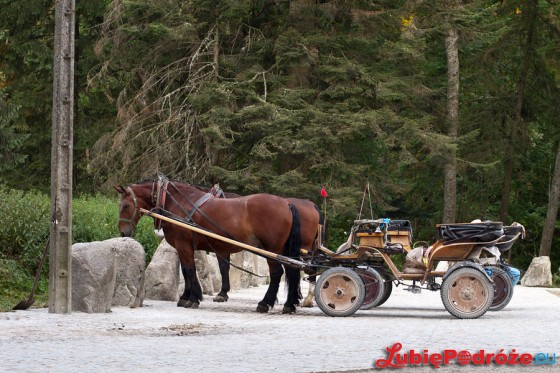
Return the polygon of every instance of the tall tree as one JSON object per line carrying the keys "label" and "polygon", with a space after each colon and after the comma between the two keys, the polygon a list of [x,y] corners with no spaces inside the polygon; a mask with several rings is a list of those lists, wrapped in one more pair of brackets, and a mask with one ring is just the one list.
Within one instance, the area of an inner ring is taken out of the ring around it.
{"label": "tall tree", "polygon": [[[447,115],[448,135],[453,143],[457,140],[459,125],[459,62],[458,45],[459,35],[457,30],[451,25],[449,25],[445,37],[445,45],[448,69],[447,75],[448,79],[447,100]],[[443,223],[454,223],[456,215],[457,181],[457,162],[456,149],[452,147],[444,166],[444,192]]]}
{"label": "tall tree", "polygon": [[[167,11],[163,8],[138,1],[125,3],[113,2],[121,10],[111,12],[99,50],[106,54],[103,72],[127,78],[117,93],[120,127],[97,143],[99,169],[126,179],[150,175],[156,170],[198,182],[217,180],[225,186],[246,193],[265,191],[290,195],[313,196],[320,184],[328,183],[339,209],[351,209],[359,198],[364,181],[369,178],[379,192],[374,195],[380,208],[387,209],[390,195],[403,192],[404,186],[396,184],[389,170],[396,169],[399,162],[413,157],[407,144],[429,143],[434,139],[423,135],[430,124],[424,109],[413,107],[430,93],[416,77],[420,65],[415,65],[422,55],[410,49],[410,40],[401,40],[400,10],[384,5],[346,1],[320,4],[303,1],[296,7],[287,7],[285,2],[252,1],[240,2],[237,7],[225,1],[183,4],[183,12]],[[401,59],[397,69],[384,56]],[[389,154],[386,146],[393,146],[395,151]],[[169,2],[171,9],[178,6]]]}
{"label": "tall tree", "polygon": [[511,187],[514,171],[519,163],[515,151],[519,144],[524,141],[528,132],[523,117],[523,111],[525,100],[527,80],[529,75],[530,63],[534,56],[534,39],[536,24],[538,16],[537,5],[539,0],[525,0],[521,11],[522,41],[522,60],[518,80],[513,120],[507,122],[507,136],[508,144],[506,148],[506,156],[504,160],[504,176],[501,195],[500,220],[504,221],[508,221]]}
{"label": "tall tree", "polygon": [[[19,108],[18,132],[32,134],[23,140],[19,149],[26,157],[21,166],[28,172],[22,173],[18,170],[4,171],[3,180],[10,185],[25,189],[35,188],[47,191],[50,187],[50,152],[43,151],[50,148],[51,135],[52,79],[54,16],[53,0],[36,0],[22,1],[0,0],[0,71],[5,82],[0,82],[5,101],[11,105]],[[86,97],[82,94],[87,74],[93,65],[99,63],[94,57],[92,44],[97,37],[98,25],[102,20],[106,0],[77,1],[78,25],[76,46],[77,50],[76,89],[79,119],[74,129],[75,139],[74,143],[75,169],[74,176],[86,179],[87,157],[88,150],[100,133],[106,130],[100,123],[104,123],[105,118],[101,119],[110,109],[101,93],[93,93]],[[84,189],[91,190],[91,183],[84,182]]]}
{"label": "tall tree", "polygon": [[550,256],[554,231],[557,224],[557,217],[560,201],[560,143],[559,143],[553,175],[553,177],[550,186],[547,215],[545,220],[539,252],[539,256]]}

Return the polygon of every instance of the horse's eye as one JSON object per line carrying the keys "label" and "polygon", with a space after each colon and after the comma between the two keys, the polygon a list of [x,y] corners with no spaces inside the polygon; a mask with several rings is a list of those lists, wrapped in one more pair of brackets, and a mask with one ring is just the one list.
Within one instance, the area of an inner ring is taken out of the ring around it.
{"label": "horse's eye", "polygon": [[128,204],[124,204],[123,207],[123,209],[127,209],[131,206]]}

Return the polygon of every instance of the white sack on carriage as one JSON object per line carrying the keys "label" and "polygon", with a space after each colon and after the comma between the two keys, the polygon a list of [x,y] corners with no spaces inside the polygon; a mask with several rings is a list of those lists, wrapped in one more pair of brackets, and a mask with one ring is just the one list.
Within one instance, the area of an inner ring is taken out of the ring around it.
{"label": "white sack on carriage", "polygon": [[427,260],[425,257],[425,252],[427,252],[426,248],[422,246],[418,246],[407,253],[404,265],[403,266],[403,273],[423,273],[426,269]]}

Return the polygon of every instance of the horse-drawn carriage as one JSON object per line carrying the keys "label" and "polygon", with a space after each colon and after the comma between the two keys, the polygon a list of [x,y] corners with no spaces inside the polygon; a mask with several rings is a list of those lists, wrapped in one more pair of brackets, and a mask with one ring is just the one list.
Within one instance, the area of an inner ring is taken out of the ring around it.
{"label": "horse-drawn carriage", "polygon": [[[313,278],[319,276],[315,287],[316,302],[323,312],[331,316],[348,316],[360,309],[369,309],[383,304],[391,295],[393,284],[406,286],[415,294],[422,288],[440,292],[445,309],[458,318],[478,318],[491,309],[497,310],[505,307],[511,298],[515,284],[513,271],[499,257],[501,252],[507,251],[524,232],[523,227],[518,224],[504,227],[501,222],[486,222],[438,225],[439,240],[431,245],[423,243],[412,245],[412,229],[409,221],[384,219],[356,221],[348,241],[334,253],[313,239],[321,236],[315,211],[305,212],[306,204],[300,200],[287,201],[274,196],[266,195],[232,198],[227,202],[212,198],[211,193],[185,183],[168,183],[154,180],[116,189],[122,194],[119,221],[119,229],[123,235],[131,235],[141,214],[150,216],[164,225],[164,233],[169,243],[176,248],[192,284],[197,284],[193,253],[197,249],[212,250],[219,255],[244,250],[266,258],[270,268],[271,282],[264,299],[259,304],[256,311],[265,312],[273,306],[284,265],[288,284],[288,298],[283,312],[294,312],[299,298],[299,272],[303,271]],[[192,306],[201,299],[201,290],[195,286],[186,295]],[[392,256],[407,254],[407,260],[402,270],[394,263]],[[450,262],[449,269],[441,270],[435,266],[439,262]],[[299,204],[303,213],[301,217],[293,204]],[[175,196],[170,193],[171,186],[175,189]]]}
{"label": "horse-drawn carriage", "polygon": [[[402,284],[413,293],[420,293],[421,289],[440,291],[443,304],[452,315],[459,318],[478,318],[488,310],[500,310],[508,304],[513,294],[513,288],[517,280],[515,270],[507,265],[501,256],[502,252],[508,251],[523,232],[523,226],[516,224],[504,227],[501,222],[487,222],[438,225],[439,240],[431,246],[423,242],[413,248],[411,222],[400,220],[377,219],[355,221],[350,240],[334,253],[323,247],[317,252],[309,254],[311,263],[319,263],[328,268],[320,276],[315,288],[315,296],[318,306],[327,314],[333,316],[349,316],[359,309],[369,309],[381,305],[389,298],[394,283],[398,285]],[[401,271],[391,258],[396,254],[406,254],[407,258]],[[436,266],[440,262],[447,262],[448,268],[440,269]]]}

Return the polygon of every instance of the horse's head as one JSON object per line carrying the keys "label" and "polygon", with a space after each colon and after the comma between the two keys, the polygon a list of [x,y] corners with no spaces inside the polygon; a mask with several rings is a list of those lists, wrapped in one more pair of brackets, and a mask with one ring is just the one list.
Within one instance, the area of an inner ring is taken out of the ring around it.
{"label": "horse's head", "polygon": [[121,196],[119,208],[118,228],[122,237],[131,237],[134,235],[137,223],[141,216],[138,208],[145,208],[143,200],[139,199],[137,195],[131,186],[125,188],[121,186],[116,186],[114,187]]}

